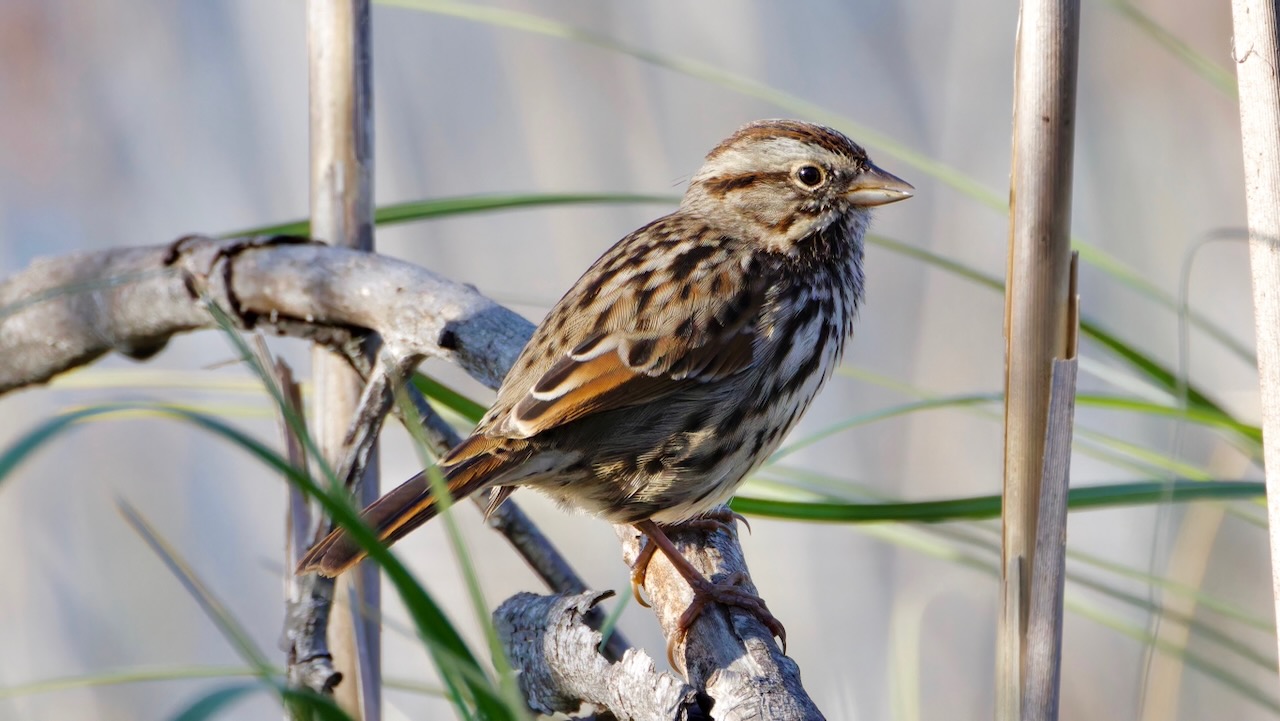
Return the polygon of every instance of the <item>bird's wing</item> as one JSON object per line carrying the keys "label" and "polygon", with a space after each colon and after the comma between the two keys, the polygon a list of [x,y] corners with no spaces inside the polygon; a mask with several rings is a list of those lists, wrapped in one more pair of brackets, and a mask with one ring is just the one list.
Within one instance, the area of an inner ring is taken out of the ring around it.
{"label": "bird's wing", "polygon": [[[560,327],[572,339],[521,380],[519,390],[504,388],[511,396],[503,417],[494,418],[493,433],[510,437],[527,438],[567,423],[607,411],[649,402],[690,387],[726,378],[749,368],[757,355],[759,321],[767,290],[762,277],[689,243],[683,256],[678,249],[647,262],[637,262],[608,276],[608,265],[596,264],[549,315],[540,329]],[[539,333],[530,344],[534,350],[551,346]]]}

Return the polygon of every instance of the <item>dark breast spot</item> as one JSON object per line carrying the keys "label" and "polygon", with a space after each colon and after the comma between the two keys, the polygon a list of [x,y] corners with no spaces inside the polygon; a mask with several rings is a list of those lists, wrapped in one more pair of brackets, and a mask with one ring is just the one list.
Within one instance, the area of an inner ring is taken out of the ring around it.
{"label": "dark breast spot", "polygon": [[734,327],[746,320],[747,313],[754,307],[754,298],[750,289],[743,289],[725,306],[720,315],[722,325],[726,327]]}
{"label": "dark breast spot", "polygon": [[809,299],[802,303],[799,309],[792,318],[788,327],[789,337],[794,337],[795,333],[812,321],[818,313],[824,302],[830,302],[829,297],[822,300]]}
{"label": "dark breast spot", "polygon": [[701,407],[687,416],[684,423],[681,428],[681,432],[688,434],[698,432],[704,429],[709,423],[712,411],[710,407]]}
{"label": "dark breast spot", "polygon": [[748,406],[739,403],[733,410],[724,420],[719,426],[719,430],[722,435],[727,435],[737,430],[740,425],[744,422],[748,412]]}
{"label": "dark breast spot", "polygon": [[790,378],[783,385],[781,391],[784,395],[792,394],[811,377],[815,374],[821,364],[826,346],[832,333],[830,328],[826,326],[820,334],[818,342],[804,362]]}
{"label": "dark breast spot", "polygon": [[644,472],[649,475],[658,475],[667,469],[662,456],[654,456],[645,462],[643,468]]}
{"label": "dark breast spot", "polygon": [[679,461],[679,467],[698,473],[709,473],[722,461],[726,458],[731,451],[731,446],[721,443],[706,451]]}

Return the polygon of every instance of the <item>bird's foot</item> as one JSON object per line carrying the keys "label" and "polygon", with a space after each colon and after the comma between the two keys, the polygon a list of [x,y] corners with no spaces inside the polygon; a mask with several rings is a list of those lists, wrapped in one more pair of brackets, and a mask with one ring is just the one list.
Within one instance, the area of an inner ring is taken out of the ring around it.
{"label": "bird's foot", "polygon": [[[731,510],[728,506],[719,506],[702,516],[676,524],[665,526],[666,529],[675,531],[698,530],[709,532],[722,531],[736,536],[737,528],[735,523],[739,521],[751,532],[750,524],[744,516]],[[646,540],[631,568],[631,588],[634,599],[643,607],[648,608],[652,606],[643,596],[642,590],[646,579],[648,566],[657,548],[656,544],[650,540]]]}
{"label": "bird's foot", "polygon": [[667,652],[669,662],[675,667],[674,657],[676,648],[683,643],[689,630],[710,603],[739,607],[750,613],[766,627],[772,635],[779,638],[784,655],[786,651],[786,628],[769,610],[764,600],[741,585],[746,579],[745,574],[737,573],[725,583],[713,583],[700,575],[698,581],[689,582],[693,592],[693,600],[677,622],[677,628],[668,641]]}
{"label": "bird's foot", "polygon": [[[675,569],[686,581],[693,592],[693,600],[677,622],[675,631],[670,636],[667,647],[668,660],[674,668],[676,647],[684,643],[688,631],[710,603],[739,607],[751,613],[775,636],[781,640],[784,653],[786,648],[786,629],[771,613],[762,599],[742,586],[746,579],[745,574],[737,573],[725,583],[715,583],[709,580],[681,554],[660,526],[652,521],[643,521],[634,525],[648,538],[632,568],[633,593],[643,605],[650,606],[640,596],[639,590],[644,584],[649,563],[657,550],[661,550]],[[723,525],[730,524],[736,514],[724,508],[728,521],[715,518],[695,519]]]}

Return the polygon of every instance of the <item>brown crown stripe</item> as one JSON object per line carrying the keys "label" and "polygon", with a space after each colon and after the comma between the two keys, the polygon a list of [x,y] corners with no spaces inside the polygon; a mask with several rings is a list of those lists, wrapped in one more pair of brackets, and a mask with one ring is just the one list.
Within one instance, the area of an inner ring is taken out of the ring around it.
{"label": "brown crown stripe", "polygon": [[728,149],[745,141],[759,142],[775,138],[788,138],[807,143],[811,143],[833,153],[856,159],[865,158],[866,154],[864,150],[842,133],[826,127],[805,125],[789,121],[774,121],[745,126],[714,149],[706,157],[708,161],[713,159]]}

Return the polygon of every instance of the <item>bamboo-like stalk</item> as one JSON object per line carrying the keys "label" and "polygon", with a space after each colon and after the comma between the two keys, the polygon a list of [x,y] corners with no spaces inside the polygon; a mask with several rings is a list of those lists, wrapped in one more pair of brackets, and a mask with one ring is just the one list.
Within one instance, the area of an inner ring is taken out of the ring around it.
{"label": "bamboo-like stalk", "polygon": [[1071,256],[1067,322],[1064,331],[1069,343],[1063,359],[1053,359],[1043,464],[1040,483],[1036,535],[1031,571],[1022,672],[1021,718],[1025,721],[1056,721],[1058,716],[1064,599],[1068,492],[1078,360],[1077,355],[1079,324],[1077,285],[1078,255]]}
{"label": "bamboo-like stalk", "polygon": [[1280,620],[1280,81],[1277,77],[1280,60],[1277,44],[1277,10],[1274,0],[1232,0],[1234,56],[1237,67],[1247,213],[1261,399],[1264,453],[1276,617]]}
{"label": "bamboo-like stalk", "polygon": [[1069,229],[1079,21],[1079,3],[1075,0],[1024,0],[1021,5],[1015,53],[1015,80],[1011,185],[1011,218],[1005,322],[1006,360],[1005,468],[1002,561],[1002,601],[997,634],[997,719],[1008,721],[1021,717],[1027,625],[1045,455],[1054,360],[1068,358],[1070,339],[1068,332],[1070,266]]}
{"label": "bamboo-like stalk", "polygon": [[[372,102],[370,12],[368,0],[307,0],[307,30],[310,65],[311,213],[312,235],[331,244],[367,250],[373,250],[372,162]],[[348,681],[334,689],[338,704],[354,718],[375,721],[380,718],[380,641],[377,611],[380,605],[377,569],[368,563],[338,580],[337,594],[347,597],[352,614],[333,615],[329,633],[336,666]],[[315,435],[327,461],[335,468],[342,462],[346,435],[362,390],[361,380],[342,359],[318,345],[313,352]],[[361,506],[378,497],[376,451],[364,478],[354,491]]]}

